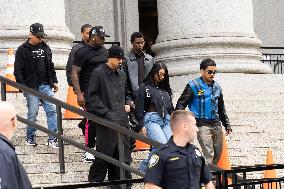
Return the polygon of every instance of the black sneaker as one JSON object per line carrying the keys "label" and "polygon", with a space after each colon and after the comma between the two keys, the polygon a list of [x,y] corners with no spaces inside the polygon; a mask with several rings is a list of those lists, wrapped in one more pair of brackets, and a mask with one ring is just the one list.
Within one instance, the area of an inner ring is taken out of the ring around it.
{"label": "black sneaker", "polygon": [[59,148],[57,138],[53,138],[55,139],[48,139],[48,142],[46,144],[47,146],[51,146],[53,148]]}
{"label": "black sneaker", "polygon": [[26,145],[31,146],[36,146],[37,144],[34,137],[30,137],[32,138],[28,138],[26,141]]}

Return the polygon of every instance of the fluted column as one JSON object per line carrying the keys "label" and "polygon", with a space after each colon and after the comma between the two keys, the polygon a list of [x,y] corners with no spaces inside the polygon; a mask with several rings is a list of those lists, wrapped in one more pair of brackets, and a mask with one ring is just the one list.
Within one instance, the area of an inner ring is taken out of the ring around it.
{"label": "fluted column", "polygon": [[157,39],[157,43],[153,46],[153,50],[157,53],[157,61],[162,61],[167,64],[173,75],[180,75],[198,72],[200,61],[205,58],[211,58],[215,60],[219,71],[224,72],[263,73],[271,73],[271,68],[259,62],[261,55],[257,49],[261,46],[261,42],[255,34],[253,24],[253,9],[252,0],[216,0],[212,1],[206,0],[157,0],[158,12],[159,34]]}
{"label": "fluted column", "polygon": [[64,68],[66,64],[69,52],[70,52],[70,45],[74,39],[74,37],[66,26],[65,21],[65,7],[64,0],[31,0],[27,1],[19,0],[15,0],[11,1],[7,0],[2,0],[0,8],[0,68],[6,67],[5,62],[7,55],[7,49],[12,48],[16,49],[20,45],[28,38],[29,28],[32,23],[38,22],[44,25],[44,29],[47,36],[46,40],[51,48],[53,53],[53,61],[55,62],[56,68]]}

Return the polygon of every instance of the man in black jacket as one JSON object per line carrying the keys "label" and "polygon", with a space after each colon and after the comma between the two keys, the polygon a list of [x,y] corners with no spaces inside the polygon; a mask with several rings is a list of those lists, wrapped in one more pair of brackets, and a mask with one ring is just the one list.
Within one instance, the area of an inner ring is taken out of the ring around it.
{"label": "man in black jacket", "polygon": [[80,49],[89,42],[89,35],[90,29],[93,27],[89,24],[84,24],[81,28],[82,41],[81,41],[77,44],[73,46],[70,52],[66,66],[66,73],[67,81],[69,86],[72,86],[71,74],[73,62],[76,55],[79,50]]}
{"label": "man in black jacket", "polygon": [[[108,52],[109,57],[107,63],[96,69],[92,72],[88,90],[88,103],[87,107],[88,111],[98,116],[120,125],[129,129],[128,117],[127,112],[130,112],[130,106],[125,104],[131,104],[130,92],[127,88],[126,74],[118,68],[124,57],[124,52],[122,48],[118,46],[112,46]],[[97,137],[96,150],[107,155],[117,159],[119,154],[117,132],[102,125],[97,125]],[[108,180],[115,180],[120,179],[120,173],[119,168],[97,157],[92,165],[91,164],[89,175],[89,181],[102,182],[105,177],[108,170]],[[131,160],[131,153],[129,143],[129,138],[123,136],[123,142],[124,140],[125,163],[130,164]],[[126,171],[126,177],[131,179],[131,174]],[[112,188],[120,188],[120,186],[112,186]],[[131,188],[131,185],[126,187]]]}
{"label": "man in black jacket", "polygon": [[0,100],[0,189],[31,189],[32,187],[26,172],[23,167],[20,161],[19,161],[15,152],[15,148],[11,142],[11,140],[16,130],[17,124],[17,119],[15,109],[11,104]]}
{"label": "man in black jacket", "polygon": [[[57,79],[53,61],[52,60],[52,55],[51,50],[47,44],[43,40],[46,35],[43,29],[43,25],[39,23],[35,23],[30,26],[30,30],[29,39],[19,47],[16,52],[15,61],[14,74],[17,82],[31,88],[35,89],[44,94],[49,96],[53,96],[58,90]],[[49,102],[41,101],[41,103],[47,116],[48,129],[54,132],[57,132],[57,118],[55,106]],[[36,97],[30,94],[25,92],[24,95],[26,97],[28,110],[27,117],[29,121],[36,122],[39,108],[40,100]],[[27,126],[27,145],[36,145],[35,136],[36,129],[32,127]],[[58,148],[58,145],[56,137],[50,135],[47,144],[54,148]]]}

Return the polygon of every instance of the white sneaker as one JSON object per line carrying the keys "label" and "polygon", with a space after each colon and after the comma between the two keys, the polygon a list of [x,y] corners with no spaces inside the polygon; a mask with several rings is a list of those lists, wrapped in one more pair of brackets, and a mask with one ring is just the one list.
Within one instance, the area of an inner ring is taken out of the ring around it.
{"label": "white sneaker", "polygon": [[59,146],[58,143],[57,138],[53,138],[55,139],[49,139],[47,143],[46,144],[47,146],[51,146],[51,147],[56,149],[60,147]]}
{"label": "white sneaker", "polygon": [[95,159],[94,155],[91,154],[87,152],[85,152],[85,154],[83,156],[83,162],[85,162],[89,163],[94,161]]}

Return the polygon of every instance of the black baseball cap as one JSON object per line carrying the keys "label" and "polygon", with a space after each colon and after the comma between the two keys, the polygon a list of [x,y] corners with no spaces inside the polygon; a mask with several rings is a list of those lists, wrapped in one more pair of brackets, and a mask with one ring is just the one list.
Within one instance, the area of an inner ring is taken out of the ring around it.
{"label": "black baseball cap", "polygon": [[47,35],[44,33],[44,29],[42,24],[38,23],[35,23],[30,26],[30,31],[33,35],[38,36],[44,37]]}
{"label": "black baseball cap", "polygon": [[96,26],[92,27],[89,33],[89,38],[94,35],[96,35],[100,37],[110,37],[109,35],[105,33],[105,29],[101,26]]}
{"label": "black baseball cap", "polygon": [[108,57],[111,58],[124,58],[124,51],[121,47],[117,45],[114,45],[108,49]]}

